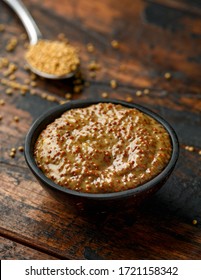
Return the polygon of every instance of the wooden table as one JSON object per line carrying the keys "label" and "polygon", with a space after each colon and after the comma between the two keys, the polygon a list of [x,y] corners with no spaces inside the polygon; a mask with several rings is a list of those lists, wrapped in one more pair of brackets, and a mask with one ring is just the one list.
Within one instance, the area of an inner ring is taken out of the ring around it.
{"label": "wooden table", "polygon": [[[24,0],[46,38],[55,39],[61,31],[67,36],[71,43],[80,49],[81,69],[85,87],[80,86],[77,80],[52,81],[37,79],[25,94],[19,90],[14,90],[12,95],[6,94],[5,79],[10,77],[5,75],[6,67],[0,69],[1,82],[0,87],[0,107],[2,119],[0,123],[1,141],[1,167],[0,172],[1,184],[0,191],[1,197],[0,233],[1,243],[0,250],[2,259],[201,259],[201,174],[200,170],[201,148],[201,56],[201,6],[199,1],[170,0],[124,1],[109,0],[95,1],[84,1]],[[14,158],[10,157],[10,150],[23,145],[25,136],[32,122],[45,111],[64,99],[67,92],[72,93],[72,99],[79,99],[101,97],[103,92],[107,92],[109,97],[132,101],[141,104],[158,113],[172,125],[178,134],[180,145],[180,156],[176,168],[171,177],[160,191],[142,205],[136,214],[109,214],[93,221],[74,214],[48,195],[36,181],[27,166],[22,152],[17,151]],[[23,37],[25,32],[19,20],[1,0],[0,5],[1,30],[0,35],[0,56],[5,57],[18,66],[15,72],[16,80],[19,84],[29,83],[30,73],[24,69],[24,55],[28,41]],[[16,36],[18,40],[16,48],[10,52],[6,51],[7,41]],[[88,69],[89,63],[94,60],[101,66],[93,75]],[[94,44],[95,52],[88,52],[87,43]],[[114,90],[109,84],[112,79],[116,80],[118,85]],[[119,49],[111,46],[111,40],[119,41]],[[14,121],[15,116],[19,117],[19,121]],[[192,224],[194,220],[198,221],[196,225]],[[171,74],[169,80],[167,73]]]}

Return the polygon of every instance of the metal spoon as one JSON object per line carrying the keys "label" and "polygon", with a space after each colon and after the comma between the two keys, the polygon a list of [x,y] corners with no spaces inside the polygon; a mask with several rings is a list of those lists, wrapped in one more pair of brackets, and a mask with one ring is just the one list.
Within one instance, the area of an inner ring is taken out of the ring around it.
{"label": "metal spoon", "polygon": [[[22,22],[27,32],[29,39],[31,45],[37,44],[38,40],[39,40],[43,38],[43,37],[39,29],[31,15],[21,0],[3,0],[5,3],[9,5],[18,16]],[[46,73],[39,70],[35,68],[27,62],[31,71],[40,76],[45,78],[52,79],[64,79],[72,77],[75,73],[76,72],[71,72],[61,76]]]}

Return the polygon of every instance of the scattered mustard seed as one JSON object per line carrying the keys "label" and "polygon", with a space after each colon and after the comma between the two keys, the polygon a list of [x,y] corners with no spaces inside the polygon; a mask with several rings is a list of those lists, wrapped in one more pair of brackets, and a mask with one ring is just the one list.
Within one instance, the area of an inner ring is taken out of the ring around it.
{"label": "scattered mustard seed", "polygon": [[185,150],[187,150],[191,152],[195,151],[194,150],[194,147],[192,146],[185,146]]}
{"label": "scattered mustard seed", "polygon": [[41,97],[44,99],[48,98],[47,97],[47,93],[42,93]]}
{"label": "scattered mustard seed", "polygon": [[39,40],[37,44],[33,45],[30,45],[28,50],[26,54],[26,58],[29,63],[32,67],[37,69],[42,72],[55,75],[61,76],[70,73],[78,68],[79,62],[80,62],[77,54],[77,50],[72,46],[65,43],[66,42],[57,41]]}
{"label": "scattered mustard seed", "polygon": [[111,88],[113,88],[113,89],[117,88],[117,81],[115,80],[111,80],[110,83]]}
{"label": "scattered mustard seed", "polygon": [[116,40],[112,40],[111,42],[111,46],[116,49],[120,48],[119,47],[119,42]]}
{"label": "scattered mustard seed", "polygon": [[11,88],[7,88],[6,91],[7,96],[8,95],[12,95],[13,93],[13,89]]}
{"label": "scattered mustard seed", "polygon": [[168,80],[170,80],[172,76],[171,73],[167,72],[164,74],[164,78]]}
{"label": "scattered mustard seed", "polygon": [[11,152],[16,153],[16,148],[12,148],[11,151]]}
{"label": "scattered mustard seed", "polygon": [[58,101],[57,100],[57,98],[55,96],[51,95],[47,95],[46,99],[49,101],[54,102]]}
{"label": "scattered mustard seed", "polygon": [[72,98],[72,94],[70,93],[66,93],[65,96],[66,99],[71,99]]}
{"label": "scattered mustard seed", "polygon": [[150,93],[150,90],[148,89],[144,89],[143,93],[147,95],[148,94]]}
{"label": "scattered mustard seed", "polygon": [[193,225],[197,225],[198,222],[195,218],[192,222]]}
{"label": "scattered mustard seed", "polygon": [[142,95],[142,91],[141,90],[137,90],[136,92],[136,96],[138,96],[138,97]]}
{"label": "scattered mustard seed", "polygon": [[13,120],[16,122],[19,122],[19,117],[18,116],[14,116]]}
{"label": "scattered mustard seed", "polygon": [[88,69],[91,71],[95,71],[100,69],[100,65],[95,61],[91,61],[88,65]]}
{"label": "scattered mustard seed", "polygon": [[92,43],[88,43],[87,46],[87,51],[91,53],[94,52],[95,49],[93,44]]}
{"label": "scattered mustard seed", "polygon": [[60,99],[59,104],[61,104],[61,105],[69,102],[69,100],[61,100]]}
{"label": "scattered mustard seed", "polygon": [[198,154],[201,155],[201,150],[199,150]]}
{"label": "scattered mustard seed", "polygon": [[3,57],[0,58],[0,63],[1,67],[7,67],[9,64],[9,60],[7,58]]}
{"label": "scattered mustard seed", "polygon": [[12,37],[14,38],[11,38],[8,42],[6,46],[6,51],[10,52],[14,50],[18,42],[18,41],[16,37]]}
{"label": "scattered mustard seed", "polygon": [[108,93],[106,92],[104,92],[100,95],[104,98],[107,98],[108,97]]}
{"label": "scattered mustard seed", "polygon": [[133,98],[130,96],[129,95],[126,99],[127,102],[133,102]]}
{"label": "scattered mustard seed", "polygon": [[24,147],[23,146],[19,146],[18,149],[18,151],[23,152],[24,151]]}
{"label": "scattered mustard seed", "polygon": [[0,121],[4,118],[2,117],[4,116],[0,115]]}
{"label": "scattered mustard seed", "polygon": [[2,99],[0,99],[0,105],[5,105],[5,101]]}
{"label": "scattered mustard seed", "polygon": [[10,152],[9,156],[13,158],[15,157],[15,152]]}
{"label": "scattered mustard seed", "polygon": [[75,85],[73,89],[74,92],[76,93],[80,93],[82,91],[83,87],[82,85]]}

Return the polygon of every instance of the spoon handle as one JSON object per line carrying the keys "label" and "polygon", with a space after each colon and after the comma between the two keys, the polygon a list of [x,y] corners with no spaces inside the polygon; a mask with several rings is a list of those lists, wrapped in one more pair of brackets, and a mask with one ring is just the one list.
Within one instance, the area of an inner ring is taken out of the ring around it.
{"label": "spoon handle", "polygon": [[30,44],[36,44],[39,39],[42,38],[42,35],[34,20],[29,12],[21,0],[2,0],[11,7],[18,16],[22,22],[28,34],[30,42]]}

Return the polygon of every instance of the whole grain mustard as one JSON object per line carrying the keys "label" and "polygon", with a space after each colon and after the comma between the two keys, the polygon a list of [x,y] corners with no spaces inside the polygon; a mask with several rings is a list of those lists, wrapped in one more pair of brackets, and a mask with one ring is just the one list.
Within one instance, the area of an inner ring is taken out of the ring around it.
{"label": "whole grain mustard", "polygon": [[108,103],[101,103],[84,108],[72,109],[66,112],[43,130],[36,142],[34,154],[37,165],[43,171],[45,175],[56,183],[64,187],[81,192],[94,193],[106,193],[123,191],[129,189],[135,188],[148,181],[160,173],[165,167],[169,161],[172,151],[171,141],[169,135],[162,125],[152,118],[136,109],[129,108],[119,105]]}

